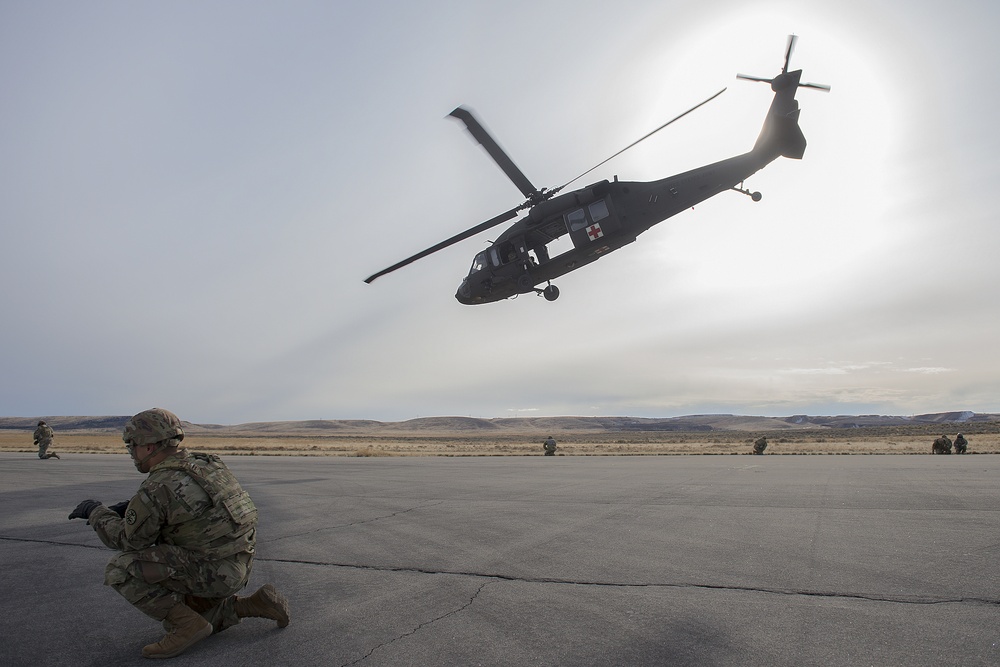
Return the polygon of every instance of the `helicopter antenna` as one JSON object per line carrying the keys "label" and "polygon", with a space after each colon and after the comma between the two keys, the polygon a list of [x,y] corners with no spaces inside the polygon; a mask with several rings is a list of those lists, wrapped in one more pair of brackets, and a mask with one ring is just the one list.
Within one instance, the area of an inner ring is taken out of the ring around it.
{"label": "helicopter antenna", "polygon": [[552,190],[553,194],[557,193],[569,185],[603,165],[671,124],[711,101],[726,91],[727,87],[719,91],[710,97],[667,122],[630,144],[613,155],[564,184]]}

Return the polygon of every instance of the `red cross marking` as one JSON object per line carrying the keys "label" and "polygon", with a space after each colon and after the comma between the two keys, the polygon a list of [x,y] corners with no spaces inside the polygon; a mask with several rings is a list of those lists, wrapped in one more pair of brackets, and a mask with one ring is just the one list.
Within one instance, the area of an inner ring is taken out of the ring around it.
{"label": "red cross marking", "polygon": [[603,236],[603,232],[598,224],[594,224],[588,228],[587,233],[591,240],[595,240]]}

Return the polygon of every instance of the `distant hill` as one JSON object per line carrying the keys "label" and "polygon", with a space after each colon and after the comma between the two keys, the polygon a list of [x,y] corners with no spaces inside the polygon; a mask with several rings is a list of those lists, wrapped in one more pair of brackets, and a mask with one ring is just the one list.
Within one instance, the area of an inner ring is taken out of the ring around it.
{"label": "distant hill", "polygon": [[[943,425],[1000,422],[1000,413],[976,413],[969,411],[958,411],[909,416],[862,415],[817,416],[799,415],[782,417],[744,416],[727,414],[695,415],[666,418],[596,417],[563,416],[559,417],[503,418],[488,419],[456,416],[427,417],[397,422],[384,422],[369,420],[323,420],[258,422],[235,425],[201,424],[184,423],[185,430],[191,434],[202,433],[310,435],[366,434],[439,433],[482,433],[492,431],[499,433],[536,432],[639,432],[772,431]],[[43,416],[39,417],[0,417],[0,429],[33,430],[40,418],[57,430],[120,432],[130,416]]]}
{"label": "distant hill", "polygon": [[42,416],[29,418],[13,417],[0,417],[0,429],[7,429],[34,430],[39,420],[43,420],[56,430],[121,431],[131,416],[101,416],[97,417],[81,416]]}

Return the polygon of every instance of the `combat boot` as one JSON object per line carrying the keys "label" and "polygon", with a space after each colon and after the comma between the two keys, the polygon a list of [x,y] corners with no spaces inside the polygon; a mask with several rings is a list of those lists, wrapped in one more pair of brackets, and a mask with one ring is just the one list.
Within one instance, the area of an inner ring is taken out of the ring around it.
{"label": "combat boot", "polygon": [[276,620],[278,627],[286,627],[289,623],[289,612],[287,599],[270,584],[265,584],[251,596],[243,598],[236,597],[235,607],[236,613],[240,618],[253,617],[261,617]]}
{"label": "combat boot", "polygon": [[142,651],[142,655],[147,658],[171,658],[177,656],[194,644],[212,634],[213,626],[196,612],[183,604],[176,604],[168,613],[163,623],[167,633],[159,642],[145,646]]}

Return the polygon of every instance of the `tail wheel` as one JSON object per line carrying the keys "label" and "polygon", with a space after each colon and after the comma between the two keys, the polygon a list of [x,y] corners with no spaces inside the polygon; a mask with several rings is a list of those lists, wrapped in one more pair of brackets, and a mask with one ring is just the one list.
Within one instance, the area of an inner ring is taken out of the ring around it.
{"label": "tail wheel", "polygon": [[542,291],[543,295],[546,300],[551,302],[556,300],[560,294],[558,287],[550,284]]}

